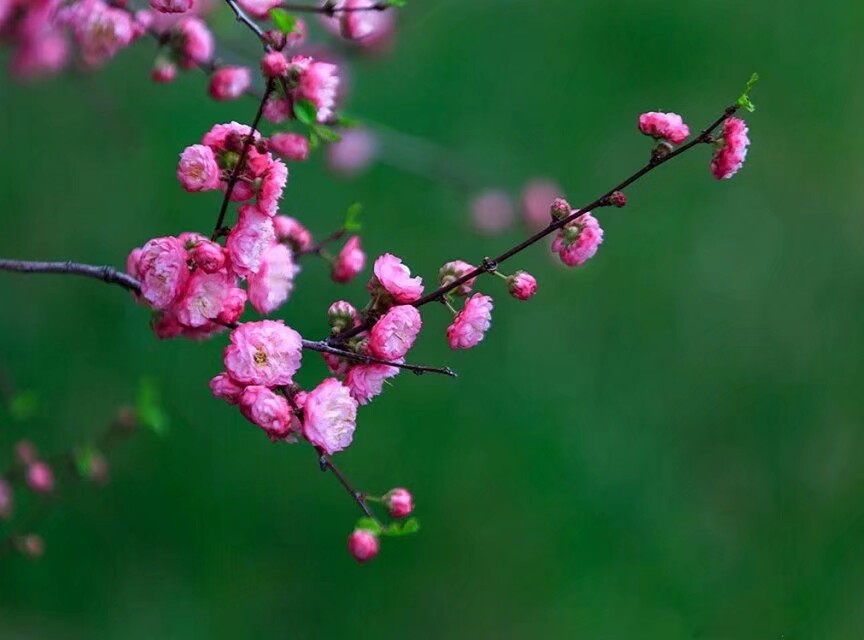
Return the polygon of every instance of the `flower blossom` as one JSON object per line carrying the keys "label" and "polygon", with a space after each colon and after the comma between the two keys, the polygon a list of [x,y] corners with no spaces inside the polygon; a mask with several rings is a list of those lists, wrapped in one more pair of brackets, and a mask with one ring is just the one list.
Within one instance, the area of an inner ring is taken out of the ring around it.
{"label": "flower blossom", "polygon": [[82,0],[63,9],[57,16],[60,21],[70,26],[74,40],[79,45],[83,59],[88,65],[96,66],[113,57],[121,50],[131,44],[137,34],[132,16],[124,10],[110,6],[101,0]]}
{"label": "flower blossom", "polygon": [[303,408],[303,431],[305,438],[325,453],[331,455],[346,448],[351,444],[356,426],[357,401],[352,397],[348,388],[334,378],[327,378],[306,396]]}
{"label": "flower blossom", "polygon": [[278,242],[283,243],[287,243],[295,253],[306,253],[313,245],[313,239],[312,235],[307,228],[294,218],[282,215],[276,215],[273,219],[273,224]]}
{"label": "flower blossom", "polygon": [[239,407],[241,414],[254,424],[260,427],[274,440],[288,436],[292,430],[293,415],[286,398],[275,393],[265,386],[253,385],[245,388],[239,398]]}
{"label": "flower blossom", "polygon": [[296,86],[293,92],[294,101],[306,100],[312,103],[317,111],[317,121],[322,123],[328,121],[333,114],[339,84],[338,67],[332,64],[315,60],[306,56],[294,56],[290,62],[293,72],[297,74]]}
{"label": "flower blossom", "polygon": [[387,253],[376,259],[373,268],[374,274],[367,287],[374,295],[382,293],[388,294],[395,302],[403,304],[414,302],[420,298],[424,290],[421,277],[411,277],[410,269],[402,263],[401,259],[391,254]]}
{"label": "flower blossom", "polygon": [[732,178],[741,168],[746,158],[750,142],[746,123],[739,118],[731,117],[724,121],[722,131],[722,141],[711,162],[711,169],[713,176],[719,180]]}
{"label": "flower blossom", "polygon": [[552,244],[552,251],[559,254],[560,259],[568,266],[581,266],[594,256],[603,240],[604,233],[597,220],[592,216],[590,212],[586,212],[559,230]]}
{"label": "flower blossom", "polygon": [[187,147],[180,156],[177,172],[178,179],[186,191],[195,192],[214,190],[219,187],[220,179],[220,170],[213,150],[205,145],[198,144]]}
{"label": "flower blossom", "polygon": [[366,405],[374,398],[381,394],[385,381],[399,374],[400,369],[395,366],[374,363],[372,364],[357,364],[350,367],[347,371],[344,382],[349,389],[353,398],[361,405]]}
{"label": "flower blossom", "polygon": [[350,281],[364,269],[366,261],[366,256],[362,248],[359,236],[356,235],[349,238],[339,253],[332,267],[332,278],[335,282],[342,283],[346,283]]}
{"label": "flower blossom", "polygon": [[507,279],[508,289],[512,296],[523,301],[530,299],[536,293],[537,287],[537,281],[532,275],[524,271],[518,271]]}
{"label": "flower blossom", "polygon": [[238,221],[229,234],[226,241],[226,247],[230,260],[232,270],[240,276],[249,276],[258,272],[261,267],[265,253],[276,241],[276,237],[272,219],[253,206],[245,205],[239,209]]}
{"label": "flower blossom", "polygon": [[[439,283],[441,287],[446,287],[473,271],[475,267],[467,262],[460,260],[455,260],[444,264],[439,271]],[[470,279],[450,291],[455,295],[460,296],[465,296],[469,295],[476,281],[476,277]]]}
{"label": "flower blossom", "polygon": [[302,355],[302,339],[300,335],[281,321],[264,320],[256,322],[249,322],[242,324],[230,333],[230,344],[225,348],[224,362],[227,373],[239,383],[271,387],[291,384],[293,376],[300,367]]}
{"label": "flower blossom", "polygon": [[371,330],[368,346],[370,354],[380,359],[391,361],[403,358],[413,345],[422,326],[422,321],[420,313],[416,308],[410,305],[402,305],[390,308],[386,314],[377,321]]}
{"label": "flower blossom", "polygon": [[263,314],[269,314],[278,308],[289,298],[294,286],[294,279],[300,268],[295,263],[291,250],[283,244],[273,244],[263,253],[260,270],[248,277],[248,288],[249,300],[255,309]]}
{"label": "flower blossom", "polygon": [[358,562],[363,563],[368,562],[378,555],[380,547],[378,537],[370,531],[363,529],[355,529],[349,537],[348,542],[348,548],[350,553]]}
{"label": "flower blossom", "polygon": [[251,84],[251,72],[247,67],[227,66],[218,69],[211,76],[209,87],[209,94],[213,99],[222,101],[235,99],[241,97]]}
{"label": "flower blossom", "polygon": [[684,123],[682,117],[674,113],[648,112],[640,115],[638,125],[641,132],[646,135],[659,139],[665,140],[672,144],[678,145],[685,141],[690,135],[689,127]]}
{"label": "flower blossom", "polygon": [[456,316],[453,322],[447,329],[447,336],[451,349],[471,349],[482,341],[491,324],[491,312],[493,308],[493,302],[491,297],[478,293],[467,299],[463,309]]}

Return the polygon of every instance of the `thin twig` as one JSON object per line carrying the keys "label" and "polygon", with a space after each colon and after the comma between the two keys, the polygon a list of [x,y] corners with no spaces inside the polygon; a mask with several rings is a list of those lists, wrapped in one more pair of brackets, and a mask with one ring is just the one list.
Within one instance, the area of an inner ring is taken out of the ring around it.
{"label": "thin twig", "polygon": [[0,259],[0,271],[8,271],[31,274],[37,273],[44,274],[49,273],[75,275],[97,279],[112,284],[116,284],[136,293],[140,292],[140,282],[133,277],[110,266],[100,266],[76,263],[71,261],[59,262],[31,261],[21,261],[5,259]]}
{"label": "thin twig", "polygon": [[319,452],[319,464],[323,472],[324,471],[330,470],[367,517],[377,519],[366,501],[363,493],[356,491],[342,471],[333,463],[331,458],[325,454]]}
{"label": "thin twig", "polygon": [[385,11],[393,6],[384,0],[367,5],[355,7],[339,7],[332,0],[328,0],[323,5],[319,6],[310,5],[287,2],[281,4],[280,8],[290,11],[301,13],[316,13],[332,17],[335,13],[349,13],[369,11]]}
{"label": "thin twig", "polygon": [[311,341],[303,339],[303,346],[304,349],[330,354],[365,364],[378,364],[391,366],[410,371],[418,375],[422,375],[425,373],[434,373],[444,375],[451,377],[457,377],[456,373],[448,367],[435,367],[419,365],[414,365],[381,359],[332,346],[325,341]]}

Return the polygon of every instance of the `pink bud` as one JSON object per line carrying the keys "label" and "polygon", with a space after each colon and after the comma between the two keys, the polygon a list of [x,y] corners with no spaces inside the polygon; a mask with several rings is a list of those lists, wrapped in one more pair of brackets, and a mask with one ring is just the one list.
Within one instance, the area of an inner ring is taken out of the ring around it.
{"label": "pink bud", "polygon": [[53,490],[54,484],[54,476],[50,466],[43,462],[37,461],[29,466],[27,472],[27,483],[30,489],[38,493],[47,494]]}
{"label": "pink bud", "polygon": [[348,549],[352,556],[360,563],[364,563],[372,559],[377,556],[380,548],[378,537],[370,531],[356,528],[348,538]]}
{"label": "pink bud", "polygon": [[282,53],[278,51],[272,51],[265,54],[261,61],[261,69],[265,76],[272,78],[284,76],[289,67],[288,61]]}
{"label": "pink bud", "polygon": [[390,516],[394,518],[403,518],[409,515],[414,510],[413,498],[412,494],[405,488],[396,488],[388,492],[384,497],[384,503],[389,510]]}
{"label": "pink bud", "polygon": [[177,72],[176,66],[170,61],[163,59],[158,59],[151,73],[151,77],[153,81],[162,84],[166,84],[171,82],[176,78]]}
{"label": "pink bud", "polygon": [[[439,271],[439,284],[443,287],[449,286],[457,280],[471,272],[476,268],[472,265],[462,260],[454,260],[443,265]],[[459,296],[466,296],[470,294],[476,280],[476,278],[472,278],[452,290],[453,294]]]}
{"label": "pink bud", "polygon": [[209,94],[213,99],[221,101],[230,100],[238,98],[251,86],[251,74],[248,68],[242,67],[224,67],[219,69],[212,75],[209,87]]}
{"label": "pink bud", "polygon": [[307,160],[309,156],[309,141],[305,136],[295,133],[276,133],[270,139],[270,148],[288,161],[300,162]]}
{"label": "pink bud", "polygon": [[354,306],[346,301],[337,301],[332,304],[328,310],[328,321],[331,327],[337,333],[341,332],[354,327],[357,319],[357,312]]}
{"label": "pink bud", "polygon": [[520,300],[528,300],[536,293],[537,287],[536,279],[531,275],[524,271],[518,271],[508,278],[508,284],[509,292],[516,298]]}
{"label": "pink bud", "polygon": [[609,203],[614,206],[618,208],[622,208],[627,205],[627,200],[626,196],[623,192],[619,191],[614,191],[609,197]]}
{"label": "pink bud", "polygon": [[365,266],[366,260],[366,256],[362,248],[359,236],[352,236],[346,243],[338,255],[332,269],[332,277],[334,281],[341,283],[345,283],[351,280],[362,271]]}
{"label": "pink bud", "polygon": [[550,209],[551,217],[555,220],[561,220],[569,216],[572,212],[572,208],[568,201],[563,198],[556,198],[552,203]]}

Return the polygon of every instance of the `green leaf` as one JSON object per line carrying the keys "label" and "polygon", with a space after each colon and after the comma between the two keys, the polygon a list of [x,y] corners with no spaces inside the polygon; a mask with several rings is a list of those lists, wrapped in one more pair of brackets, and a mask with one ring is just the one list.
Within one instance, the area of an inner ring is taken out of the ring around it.
{"label": "green leaf", "polygon": [[297,20],[296,16],[281,8],[275,8],[270,11],[270,17],[276,28],[281,32],[286,35],[293,33],[296,30]]}
{"label": "green leaf", "polygon": [[392,523],[382,530],[380,535],[391,537],[401,537],[414,534],[418,532],[420,528],[419,522],[413,517],[404,521]]}
{"label": "green leaf", "polygon": [[759,80],[759,74],[754,72],[748,81],[742,94],[736,102],[737,106],[750,112],[755,112],[755,106],[750,99],[750,93]]}
{"label": "green leaf", "polygon": [[381,534],[382,530],[381,524],[377,520],[368,517],[364,517],[357,521],[355,528],[356,529],[364,530],[369,531],[377,535]]}
{"label": "green leaf", "polygon": [[361,230],[362,226],[359,220],[363,207],[362,203],[354,203],[348,208],[343,226],[345,230],[351,233],[355,233]]}
{"label": "green leaf", "polygon": [[346,128],[356,128],[362,124],[358,118],[340,113],[337,118],[337,123],[339,127]]}
{"label": "green leaf", "polygon": [[386,7],[401,8],[406,6],[408,0],[382,0],[382,4]]}
{"label": "green leaf", "polygon": [[168,430],[168,419],[160,404],[158,388],[152,379],[145,378],[140,381],[139,386],[136,403],[137,418],[141,424],[160,436],[166,435]]}
{"label": "green leaf", "polygon": [[39,405],[39,400],[37,394],[33,391],[22,391],[13,397],[9,406],[9,410],[12,418],[17,421],[25,421],[31,418],[37,413]]}
{"label": "green leaf", "polygon": [[313,131],[311,131],[308,137],[310,151],[316,150],[320,145],[320,139],[317,134]]}
{"label": "green leaf", "polygon": [[341,136],[334,130],[324,125],[318,124],[313,126],[313,131],[324,141],[330,143],[340,142]]}
{"label": "green leaf", "polygon": [[311,127],[315,125],[317,121],[317,108],[314,103],[308,100],[301,100],[294,103],[294,114],[298,121]]}

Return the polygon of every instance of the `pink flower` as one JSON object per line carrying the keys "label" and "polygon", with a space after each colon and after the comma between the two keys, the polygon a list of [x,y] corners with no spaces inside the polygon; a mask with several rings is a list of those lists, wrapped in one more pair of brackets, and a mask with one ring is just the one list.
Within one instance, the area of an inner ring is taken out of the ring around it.
{"label": "pink flower", "polygon": [[562,191],[558,185],[553,182],[541,179],[530,181],[523,191],[522,196],[522,210],[524,223],[531,229],[539,230],[547,226],[551,222],[550,205]]}
{"label": "pink flower", "polygon": [[514,206],[510,198],[505,192],[498,190],[491,190],[479,194],[472,202],[471,207],[474,225],[479,232],[490,235],[498,234],[508,229],[512,226],[515,216]]}
{"label": "pink flower", "polygon": [[243,290],[236,287],[233,278],[224,273],[214,273],[210,274],[200,271],[192,275],[182,299],[177,303],[175,311],[178,321],[185,326],[195,328],[207,326],[210,321],[222,319],[227,306],[231,316],[235,316],[235,310],[232,305],[224,303],[229,300],[234,300],[239,296],[245,301],[246,294]]}
{"label": "pink flower", "polygon": [[351,555],[360,563],[368,562],[378,555],[380,547],[378,537],[370,531],[363,529],[355,529],[348,539],[348,549]]}
{"label": "pink flower", "polygon": [[394,377],[399,374],[400,368],[393,366],[380,364],[353,365],[348,369],[345,379],[345,384],[349,389],[353,398],[361,405],[365,405],[382,392],[385,380]]}
{"label": "pink flower", "polygon": [[304,407],[303,433],[307,440],[327,454],[331,455],[346,448],[351,444],[356,426],[357,401],[352,398],[349,389],[334,378],[327,378],[306,396]]}
{"label": "pink flower", "polygon": [[364,269],[366,261],[366,256],[362,248],[359,236],[355,236],[350,237],[339,253],[332,267],[332,279],[337,282],[342,283],[346,283],[350,281]]}
{"label": "pink flower", "polygon": [[322,357],[328,370],[333,376],[342,377],[347,374],[352,364],[346,359],[334,354],[322,353]]}
{"label": "pink flower", "polygon": [[715,153],[711,163],[712,174],[719,180],[728,179],[734,176],[741,168],[746,158],[750,142],[746,123],[739,118],[731,117],[724,121],[722,134],[721,145]]}
{"label": "pink flower", "polygon": [[458,313],[453,322],[447,329],[447,336],[451,349],[468,349],[472,348],[482,341],[491,324],[491,312],[493,308],[493,302],[491,297],[477,293],[467,300],[463,309]]}
{"label": "pink flower", "polygon": [[110,7],[101,0],[83,0],[67,7],[58,13],[58,19],[70,26],[74,38],[81,50],[83,59],[87,64],[95,66],[113,57],[122,49],[130,45],[136,34],[132,16],[124,10]]}
{"label": "pink flower", "polygon": [[222,101],[235,99],[243,95],[246,90],[251,86],[251,73],[249,69],[245,67],[233,67],[227,66],[219,69],[211,76],[209,87],[209,94],[213,99]]}
{"label": "pink flower", "polygon": [[223,399],[229,404],[234,405],[238,403],[240,396],[244,392],[245,387],[231,378],[229,374],[223,372],[211,379],[209,386],[213,394],[217,398]]}
{"label": "pink flower", "polygon": [[266,17],[270,10],[279,6],[282,4],[282,0],[238,0],[238,4],[255,17],[261,18]]}
{"label": "pink flower", "polygon": [[[461,260],[454,260],[443,265],[439,271],[439,284],[443,287],[448,286],[462,277],[473,271],[475,267]],[[464,296],[469,295],[476,281],[476,277],[468,280],[452,290],[453,295]]]}
{"label": "pink flower", "polygon": [[317,108],[317,122],[327,122],[333,114],[339,82],[338,67],[329,63],[316,61],[309,57],[301,56],[296,56],[290,61],[294,72],[299,75],[294,93],[294,101],[305,100],[310,101]]}
{"label": "pink flower", "polygon": [[330,325],[337,333],[354,327],[357,321],[357,312],[355,307],[346,301],[339,301],[332,303],[328,310],[328,321]]}
{"label": "pink flower", "polygon": [[155,10],[164,13],[182,13],[190,10],[194,4],[194,0],[150,0],[150,6]]}
{"label": "pink flower", "polygon": [[293,415],[290,407],[285,397],[278,395],[265,386],[254,385],[247,387],[239,397],[239,408],[243,416],[252,423],[260,427],[274,440],[288,436],[292,429],[292,421]]}
{"label": "pink flower", "polygon": [[246,204],[240,208],[237,224],[233,227],[226,240],[226,247],[230,260],[231,269],[238,275],[249,276],[258,272],[261,266],[265,252],[276,242],[275,232],[271,218],[252,206]]}
{"label": "pink flower", "polygon": [[276,235],[278,241],[283,243],[287,242],[296,253],[303,253],[309,250],[313,244],[313,237],[306,227],[294,218],[282,215],[278,215],[273,218],[273,222]]}
{"label": "pink flower", "polygon": [[258,192],[257,203],[259,210],[271,217],[276,215],[278,211],[278,205],[283,193],[288,177],[288,170],[285,164],[281,160],[275,159],[270,162],[269,167],[261,180],[261,185]]}
{"label": "pink flower", "polygon": [[559,254],[561,260],[568,266],[581,266],[594,256],[603,240],[603,231],[598,221],[587,211],[559,230],[552,244],[552,251]]}
{"label": "pink flower", "polygon": [[361,173],[376,159],[379,149],[378,139],[370,132],[364,129],[352,129],[342,133],[342,139],[336,143],[328,145],[326,150],[328,164],[334,172],[347,176],[354,176]]}
{"label": "pink flower", "polygon": [[283,122],[292,115],[293,111],[291,102],[283,97],[274,95],[267,99],[263,112],[263,116],[269,121],[275,124],[279,124]]}
{"label": "pink flower", "polygon": [[412,278],[410,270],[398,257],[388,253],[383,255],[376,259],[373,269],[374,275],[368,286],[369,291],[374,293],[381,288],[387,293],[398,303],[404,304],[414,302],[422,296],[423,290],[422,278],[418,277]]}
{"label": "pink flower", "polygon": [[274,244],[267,250],[263,256],[261,267],[258,272],[249,276],[248,281],[248,287],[249,299],[255,309],[263,314],[269,314],[283,304],[288,298],[293,289],[295,276],[300,270],[294,261],[292,252],[287,246],[280,244]]}
{"label": "pink flower", "polygon": [[156,63],[151,73],[151,77],[153,81],[161,84],[166,84],[171,82],[176,78],[177,72],[177,67],[173,62],[163,59],[157,59]]}
{"label": "pink flower", "polygon": [[384,496],[384,503],[388,508],[390,516],[394,518],[403,518],[409,515],[414,510],[413,498],[412,494],[405,488],[394,488]]}
{"label": "pink flower", "polygon": [[197,233],[184,233],[179,236],[194,263],[196,267],[207,273],[215,273],[221,271],[225,265],[226,259],[225,252],[222,246]]}
{"label": "pink flower", "polygon": [[141,282],[141,295],[151,307],[158,310],[167,309],[182,293],[189,278],[189,270],[187,264],[187,253],[181,242],[176,237],[163,237],[148,241],[140,251],[134,270]]}
{"label": "pink flower", "polygon": [[368,346],[370,353],[377,358],[390,361],[394,361],[404,357],[413,345],[422,326],[422,321],[420,313],[415,307],[408,305],[394,306],[381,318],[374,325],[371,330]]}
{"label": "pink flower", "polygon": [[177,177],[186,191],[193,192],[198,192],[218,189],[220,182],[220,172],[214,152],[210,147],[198,144],[187,147],[181,155],[177,170]]}
{"label": "pink flower", "polygon": [[270,148],[278,154],[290,161],[298,162],[307,160],[309,156],[309,142],[307,138],[301,134],[291,133],[277,133],[270,137]]}
{"label": "pink flower", "polygon": [[[350,10],[370,6],[366,0],[337,0],[334,7],[337,11],[333,17],[323,16],[322,20],[326,28],[333,33],[340,35],[351,42],[364,48],[375,48],[387,43],[393,35],[395,19],[395,11],[364,11]],[[341,11],[338,9],[350,9]]]}
{"label": "pink flower", "polygon": [[176,28],[180,41],[178,48],[181,58],[181,65],[188,69],[209,61],[212,57],[214,52],[214,42],[212,34],[204,22],[197,17],[190,16],[184,18],[177,23]]}
{"label": "pink flower", "polygon": [[300,367],[302,355],[302,339],[300,335],[281,321],[264,320],[256,322],[247,322],[232,331],[230,335],[231,344],[226,347],[224,354],[224,361],[227,373],[235,380],[240,383],[272,387],[291,384],[293,376]]}
{"label": "pink flower", "polygon": [[27,470],[27,475],[26,479],[28,487],[35,492],[45,494],[50,493],[54,487],[54,475],[50,466],[43,462],[37,461],[30,465]]}
{"label": "pink flower", "polygon": [[524,271],[518,271],[507,279],[509,291],[512,296],[520,300],[528,300],[536,293],[537,287],[536,279],[530,274]]}
{"label": "pink flower", "polygon": [[675,145],[679,145],[689,137],[690,133],[689,127],[684,122],[680,115],[674,113],[648,112],[640,115],[639,120],[639,129],[644,134],[659,139],[665,140]]}
{"label": "pink flower", "polygon": [[279,51],[270,51],[264,55],[261,61],[261,68],[264,75],[270,78],[280,77],[285,75],[289,67],[289,63],[284,54]]}

